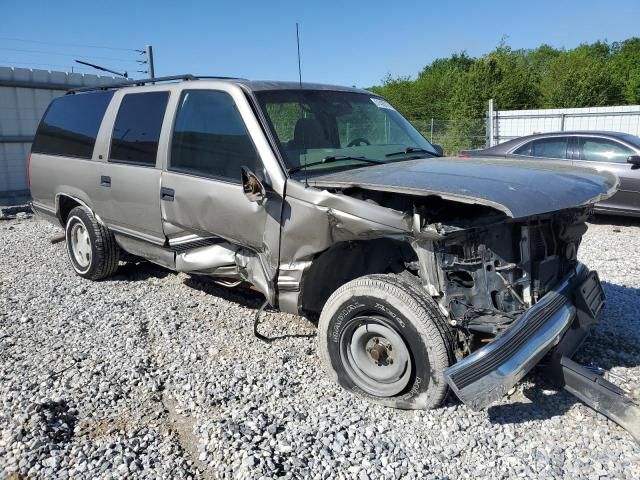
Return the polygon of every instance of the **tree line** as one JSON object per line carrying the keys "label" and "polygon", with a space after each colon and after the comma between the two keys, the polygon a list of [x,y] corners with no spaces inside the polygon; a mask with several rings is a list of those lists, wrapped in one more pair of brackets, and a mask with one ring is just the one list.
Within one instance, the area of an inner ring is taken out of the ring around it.
{"label": "tree line", "polygon": [[424,135],[430,118],[451,120],[442,133],[443,143],[448,151],[467,146],[477,146],[484,133],[480,132],[489,99],[493,98],[497,109],[504,110],[546,108],[567,108],[635,104],[640,104],[640,38],[635,37],[619,42],[600,41],[570,49],[557,49],[546,44],[534,49],[512,49],[503,41],[492,52],[477,58],[470,57],[466,52],[456,53],[446,58],[439,58],[424,67],[416,78],[387,76],[380,85],[369,89],[387,98],[407,119],[419,123],[418,127]]}

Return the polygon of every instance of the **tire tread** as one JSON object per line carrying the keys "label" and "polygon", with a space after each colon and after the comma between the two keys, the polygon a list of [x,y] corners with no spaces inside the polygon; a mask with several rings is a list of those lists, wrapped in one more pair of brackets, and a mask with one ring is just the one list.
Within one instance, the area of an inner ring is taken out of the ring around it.
{"label": "tire tread", "polygon": [[70,211],[68,218],[71,218],[75,216],[81,218],[88,228],[92,230],[93,235],[92,256],[92,262],[97,262],[85,273],[79,275],[91,280],[101,280],[110,276],[116,272],[119,263],[120,249],[116,242],[115,237],[111,231],[104,225],[100,223],[93,213],[87,208],[83,206],[78,206]]}
{"label": "tire tread", "polygon": [[426,404],[423,408],[434,408],[443,402],[448,392],[448,384],[444,380],[443,371],[455,361],[453,352],[454,348],[455,333],[440,310],[437,304],[422,288],[419,282],[414,282],[399,275],[387,274],[374,274],[361,277],[347,283],[336,290],[328,299],[321,314],[319,324],[319,336],[321,344],[320,353],[321,360],[325,367],[337,381],[337,374],[333,369],[329,351],[324,344],[327,338],[331,317],[336,308],[347,299],[355,295],[356,290],[365,288],[375,292],[383,292],[393,297],[407,306],[421,325],[431,341],[432,351],[435,360],[431,366],[434,371],[435,377],[440,380],[430,391]]}

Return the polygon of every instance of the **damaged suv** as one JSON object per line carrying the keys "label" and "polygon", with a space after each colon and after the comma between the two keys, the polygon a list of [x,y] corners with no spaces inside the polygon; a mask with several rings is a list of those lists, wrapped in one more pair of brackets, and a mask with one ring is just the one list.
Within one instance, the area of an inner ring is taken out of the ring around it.
{"label": "damaged suv", "polygon": [[570,360],[600,313],[605,298],[597,275],[576,260],[592,205],[616,192],[617,178],[590,170],[517,162],[441,158],[442,149],[429,143],[384,99],[368,91],[341,87],[186,75],[74,90],[52,102],[38,128],[30,158],[30,181],[34,211],[64,227],[69,261],[78,275],[98,281],[116,272],[121,250],[174,270],[207,276],[228,287],[248,282],[265,296],[265,305],[319,320],[319,350],[328,371],[342,387],[383,405],[409,409],[438,407],[450,389],[466,404],[478,410],[498,400],[542,359],[560,384],[632,431],[635,406],[612,385]]}

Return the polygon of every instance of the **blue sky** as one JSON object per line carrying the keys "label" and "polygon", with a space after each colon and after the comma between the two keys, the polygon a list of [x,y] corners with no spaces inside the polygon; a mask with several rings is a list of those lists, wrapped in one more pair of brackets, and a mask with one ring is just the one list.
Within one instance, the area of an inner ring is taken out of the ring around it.
{"label": "blue sky", "polygon": [[415,76],[423,66],[436,58],[464,50],[475,56],[491,51],[504,35],[513,48],[533,48],[543,43],[570,48],[584,42],[599,40],[621,40],[640,34],[640,0],[447,1],[409,1],[365,2],[357,0],[289,1],[153,1],[28,1],[0,0],[0,65],[25,66],[48,69],[63,69],[79,57],[107,66],[136,70],[135,58],[142,58],[132,51],[90,48],[60,44],[93,45],[135,49],[151,43],[155,51],[156,76],[183,73],[240,76],[256,79],[297,79],[295,23],[300,22],[303,80],[367,87],[378,83],[386,74]]}

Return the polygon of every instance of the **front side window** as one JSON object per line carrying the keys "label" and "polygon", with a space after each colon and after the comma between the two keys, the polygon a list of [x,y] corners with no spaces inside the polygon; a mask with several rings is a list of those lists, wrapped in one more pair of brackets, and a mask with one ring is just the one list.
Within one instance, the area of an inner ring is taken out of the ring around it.
{"label": "front side window", "polygon": [[116,119],[112,135],[110,155],[110,161],[138,164],[144,166],[155,166],[161,128],[169,95],[169,92],[148,92],[128,94],[123,97]]}
{"label": "front side window", "polygon": [[520,147],[514,151],[514,154],[536,157],[562,159],[566,159],[566,155],[568,143],[568,139],[564,137],[541,139],[530,142]]}
{"label": "front side window", "polygon": [[616,142],[601,138],[586,138],[581,140],[582,148],[582,154],[581,156],[583,160],[591,161],[617,163],[625,163],[628,157],[634,154],[633,150]]}
{"label": "front side window", "polygon": [[308,172],[340,167],[351,168],[369,165],[375,162],[390,162],[428,156],[438,156],[433,146],[384,99],[369,94],[343,91],[301,89],[303,90],[274,90],[256,91],[256,96],[278,143],[286,164],[293,171],[299,170],[301,166],[308,165]]}
{"label": "front side window", "polygon": [[105,112],[113,95],[113,91],[98,91],[100,92],[82,93],[67,95],[54,99],[48,108],[38,128],[32,147],[32,152],[54,155],[91,159],[99,128]]}
{"label": "front side window", "polygon": [[225,92],[205,90],[190,90],[183,92],[177,114],[172,138],[169,170],[182,172],[206,177],[217,178],[239,182],[241,177],[241,167],[246,166],[253,170],[257,169],[259,162],[258,155],[239,112],[231,96]]}

